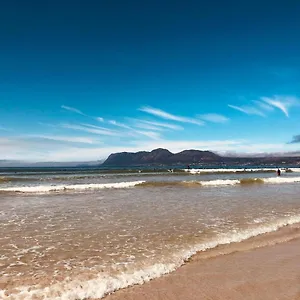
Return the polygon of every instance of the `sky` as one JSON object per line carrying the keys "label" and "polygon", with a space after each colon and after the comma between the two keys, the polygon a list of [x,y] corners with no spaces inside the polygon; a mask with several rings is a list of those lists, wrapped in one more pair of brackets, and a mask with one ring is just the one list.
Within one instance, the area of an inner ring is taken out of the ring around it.
{"label": "sky", "polygon": [[103,159],[113,152],[148,150],[164,147],[175,153],[185,149],[209,150],[225,155],[245,155],[261,153],[283,153],[300,151],[300,0],[274,1],[224,1],[110,0],[71,0],[34,1],[11,0],[0,3],[0,160],[45,161],[90,161]]}

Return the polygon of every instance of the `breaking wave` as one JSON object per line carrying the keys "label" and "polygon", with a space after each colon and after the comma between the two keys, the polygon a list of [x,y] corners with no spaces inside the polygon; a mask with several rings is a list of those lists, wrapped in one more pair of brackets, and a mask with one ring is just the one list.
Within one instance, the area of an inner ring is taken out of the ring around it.
{"label": "breaking wave", "polygon": [[0,192],[36,193],[62,192],[73,191],[97,190],[108,189],[120,189],[136,187],[199,187],[203,186],[204,187],[233,186],[238,185],[264,184],[281,184],[296,183],[300,182],[300,177],[276,177],[272,178],[253,178],[231,179],[221,179],[202,181],[138,181],[122,182],[114,183],[92,184],[84,184],[62,185],[46,185],[28,186],[14,187],[4,188],[0,189]]}
{"label": "breaking wave", "polygon": [[140,285],[174,271],[183,265],[194,255],[198,252],[206,251],[217,247],[223,245],[241,242],[253,237],[264,234],[274,232],[285,226],[300,223],[300,215],[296,215],[277,220],[254,228],[245,229],[239,231],[233,230],[229,232],[220,234],[214,239],[192,246],[172,257],[169,263],[157,263],[142,269],[124,272],[112,276],[108,274],[100,274],[95,278],[84,281],[80,280],[68,280],[57,283],[45,288],[37,288],[30,286],[16,288],[10,296],[7,295],[5,290],[0,290],[0,295],[1,299],[30,300],[30,299],[69,300],[78,300],[102,298],[109,294],[121,289],[134,285]]}
{"label": "breaking wave", "polygon": [[245,179],[236,180],[230,179],[225,180],[217,179],[219,180],[201,181],[159,181],[161,182],[153,181],[148,181],[138,184],[137,187],[166,187],[170,186],[179,187],[190,187],[211,186],[219,186],[230,185],[243,184],[247,184],[264,183],[263,179],[257,178],[247,178]]}
{"label": "breaking wave", "polygon": [[71,191],[73,190],[76,191],[92,190],[111,189],[130,188],[135,186],[144,182],[145,181],[134,181],[130,182],[107,183],[101,184],[87,184],[65,185],[44,185],[19,187],[15,187],[7,188],[0,189],[0,192],[9,192],[30,193],[46,193],[50,192]]}
{"label": "breaking wave", "polygon": [[22,181],[31,181],[32,179],[24,177],[12,177],[8,176],[8,177],[3,176],[1,177],[0,175],[0,184],[3,183],[13,182]]}
{"label": "breaking wave", "polygon": [[251,184],[260,184],[264,183],[264,179],[258,178],[243,178],[245,179],[240,179],[240,184],[246,184],[244,185]]}
{"label": "breaking wave", "polygon": [[161,182],[155,181],[146,181],[135,186],[140,187],[159,187],[176,186],[188,187],[211,186],[227,186],[242,185],[261,184],[266,183],[270,184],[274,184],[295,183],[300,182],[300,177],[293,177],[287,178],[278,177],[274,178],[254,178],[232,179],[221,179],[205,181],[159,181]]}
{"label": "breaking wave", "polygon": [[0,183],[8,182],[11,181],[11,178],[7,177],[0,177]]}
{"label": "breaking wave", "polygon": [[201,182],[199,181],[146,181],[137,185],[137,187],[166,187],[170,186],[170,187],[174,186],[183,187],[197,187],[201,186]]}

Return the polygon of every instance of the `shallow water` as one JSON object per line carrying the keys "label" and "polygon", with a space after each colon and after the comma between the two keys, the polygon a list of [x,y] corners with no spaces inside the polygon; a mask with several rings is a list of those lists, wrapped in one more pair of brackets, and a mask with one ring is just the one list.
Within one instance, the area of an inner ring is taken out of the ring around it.
{"label": "shallow water", "polygon": [[80,174],[48,174],[5,174],[1,176],[24,179],[7,180],[0,183],[0,296],[5,299],[78,299],[102,297],[110,291],[159,276],[175,269],[197,250],[204,250],[220,244],[242,240],[255,235],[274,230],[282,226],[300,221],[300,173],[283,173],[279,179],[274,172],[224,173],[213,172],[209,174],[170,173]]}

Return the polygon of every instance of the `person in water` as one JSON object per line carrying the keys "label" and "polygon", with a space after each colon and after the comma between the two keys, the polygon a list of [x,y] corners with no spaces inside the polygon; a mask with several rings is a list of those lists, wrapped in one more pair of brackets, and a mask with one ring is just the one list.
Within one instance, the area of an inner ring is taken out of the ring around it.
{"label": "person in water", "polygon": [[281,172],[279,168],[277,170],[277,176],[280,176],[281,174]]}

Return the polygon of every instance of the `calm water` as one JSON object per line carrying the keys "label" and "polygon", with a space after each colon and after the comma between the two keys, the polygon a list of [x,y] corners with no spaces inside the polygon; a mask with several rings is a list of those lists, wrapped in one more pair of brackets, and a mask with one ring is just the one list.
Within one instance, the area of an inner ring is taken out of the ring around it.
{"label": "calm water", "polygon": [[103,297],[108,292],[153,278],[174,270],[196,251],[214,247],[219,244],[242,240],[261,233],[275,230],[279,227],[300,221],[300,175],[298,168],[291,173],[283,172],[281,177],[277,177],[274,170],[253,171],[254,172],[236,173],[233,169],[224,174],[218,170],[202,172],[197,171],[193,174],[186,172],[154,172],[150,173],[128,172],[100,173],[96,171],[90,172],[45,171],[8,173],[3,171],[0,175],[0,299],[78,299]]}

